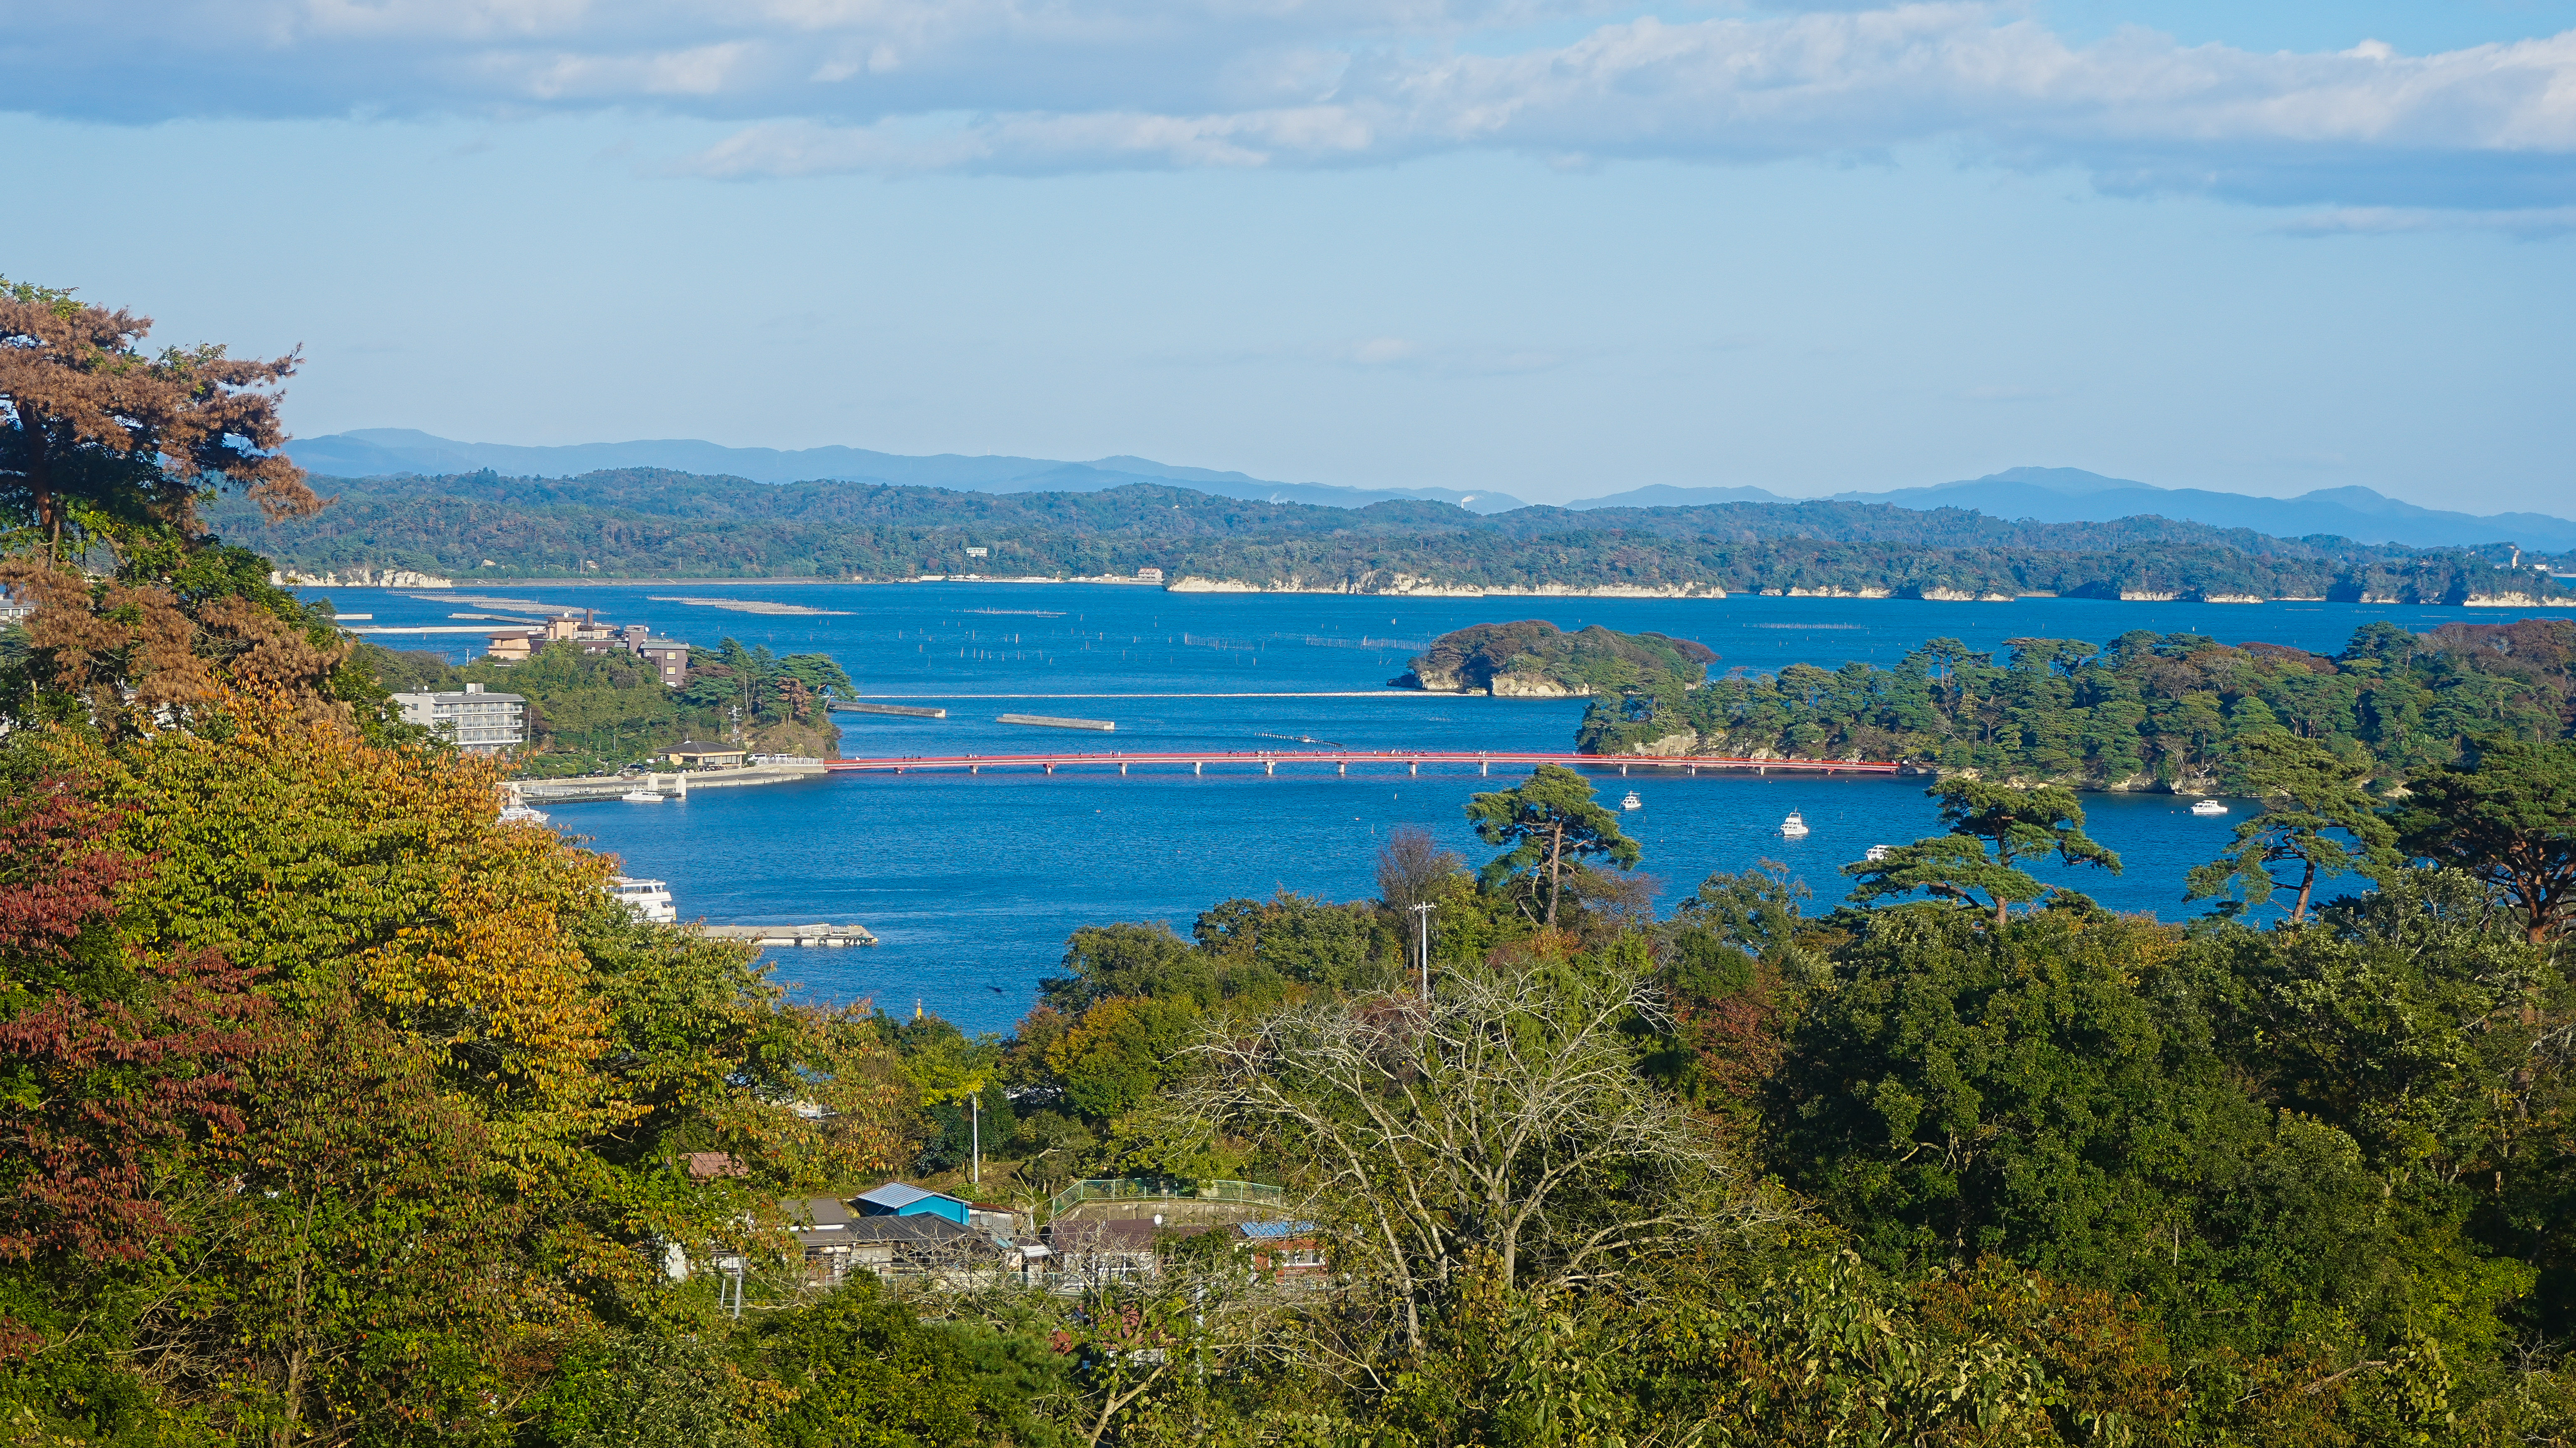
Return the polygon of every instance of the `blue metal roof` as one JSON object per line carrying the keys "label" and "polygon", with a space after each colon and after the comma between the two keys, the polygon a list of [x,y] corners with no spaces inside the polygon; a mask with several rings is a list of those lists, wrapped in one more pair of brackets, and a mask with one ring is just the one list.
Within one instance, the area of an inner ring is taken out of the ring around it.
{"label": "blue metal roof", "polygon": [[1238,1225],[1238,1229],[1245,1237],[1257,1239],[1279,1239],[1312,1233],[1317,1230],[1316,1224],[1308,1221],[1271,1221],[1267,1222],[1245,1222]]}
{"label": "blue metal roof", "polygon": [[968,1204],[962,1199],[899,1182],[890,1182],[854,1199],[863,1215],[886,1215],[907,1216],[926,1213],[941,1216],[962,1224],[967,1220]]}

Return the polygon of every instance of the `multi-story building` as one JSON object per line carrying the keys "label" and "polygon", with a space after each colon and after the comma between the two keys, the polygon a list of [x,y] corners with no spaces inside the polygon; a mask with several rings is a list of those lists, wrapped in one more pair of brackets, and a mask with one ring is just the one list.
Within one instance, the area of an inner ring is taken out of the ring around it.
{"label": "multi-story building", "polygon": [[480,683],[468,683],[462,691],[399,693],[390,695],[405,721],[426,726],[454,741],[460,748],[473,753],[494,753],[526,744],[526,702],[522,695],[487,692]]}

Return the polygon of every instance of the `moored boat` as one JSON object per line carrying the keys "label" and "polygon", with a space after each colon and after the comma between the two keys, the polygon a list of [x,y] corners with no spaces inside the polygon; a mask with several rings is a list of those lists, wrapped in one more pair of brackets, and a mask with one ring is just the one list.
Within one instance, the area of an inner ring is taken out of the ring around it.
{"label": "moored boat", "polygon": [[2209,799],[2201,799],[2192,806],[2190,813],[2197,816],[2221,816],[2230,812],[2227,806],[2215,800]]}
{"label": "moored boat", "polygon": [[1801,838],[1811,833],[1800,812],[1792,811],[1784,820],[1779,828],[1779,835],[1788,838]]}

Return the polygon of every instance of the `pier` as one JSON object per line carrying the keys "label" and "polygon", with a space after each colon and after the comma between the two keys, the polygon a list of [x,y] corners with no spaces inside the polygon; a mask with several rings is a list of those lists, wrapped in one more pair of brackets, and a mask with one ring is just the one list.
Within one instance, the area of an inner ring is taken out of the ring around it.
{"label": "pier", "polygon": [[1329,766],[1337,776],[1347,776],[1356,765],[1366,772],[1420,774],[1424,766],[1474,767],[1479,775],[1490,775],[1496,765],[1511,771],[1548,763],[1593,772],[1697,775],[1702,772],[1896,776],[1904,768],[1898,762],[1704,756],[1598,755],[1501,751],[1200,751],[1123,753],[1089,752],[855,758],[826,761],[821,768],[828,773],[905,773],[911,771],[1032,771],[1051,776],[1058,768],[1110,768],[1125,776],[1132,768],[1186,769],[1201,776],[1209,767],[1251,769],[1274,776],[1282,766],[1311,769]]}
{"label": "pier", "polygon": [[707,939],[747,943],[762,947],[810,947],[843,948],[876,946],[877,938],[863,926],[815,924],[789,926],[737,926],[699,925],[688,927]]}

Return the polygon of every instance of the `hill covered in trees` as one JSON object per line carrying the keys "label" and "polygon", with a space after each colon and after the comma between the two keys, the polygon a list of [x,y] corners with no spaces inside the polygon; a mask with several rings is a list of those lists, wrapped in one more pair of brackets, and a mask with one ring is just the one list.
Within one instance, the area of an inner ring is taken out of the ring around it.
{"label": "hill covered in trees", "polygon": [[2144,516],[2100,524],[2010,522],[1965,509],[1918,510],[1850,502],[1742,503],[1680,508],[1520,509],[1484,518],[1438,502],[1387,502],[1357,509],[1225,499],[1181,488],[1140,484],[1093,492],[998,495],[842,482],[776,484],[631,469],[556,480],[478,474],[330,482],[332,508],[270,521],[243,502],[219,503],[209,516],[224,531],[298,571],[399,567],[459,577],[606,576],[740,576],[908,579],[922,574],[1071,577],[1129,573],[1151,565],[1175,581],[1320,591],[1755,591],[1968,598],[2033,593],[2111,597],[2331,597],[2433,603],[2528,594],[2551,587],[2543,575],[2500,567],[2510,558],[2316,538],[2293,540]]}
{"label": "hill covered in trees", "polygon": [[1833,671],[1799,664],[1769,675],[1731,674],[1700,685],[1686,674],[1664,672],[1589,707],[1576,743],[1586,752],[1893,759],[2097,789],[2165,788],[2204,793],[2239,789],[2234,745],[2248,735],[2279,729],[2323,743],[2385,787],[2457,759],[2473,738],[2500,733],[2544,742],[2567,737],[2576,720],[2576,621],[2548,617],[2501,624],[2451,624],[2419,636],[2385,623],[2367,625],[2333,658],[2261,642],[2231,646],[2197,635],[2132,631],[2103,646],[2072,640],[2017,639],[1999,656],[1936,638],[1887,669],[1857,661]]}

